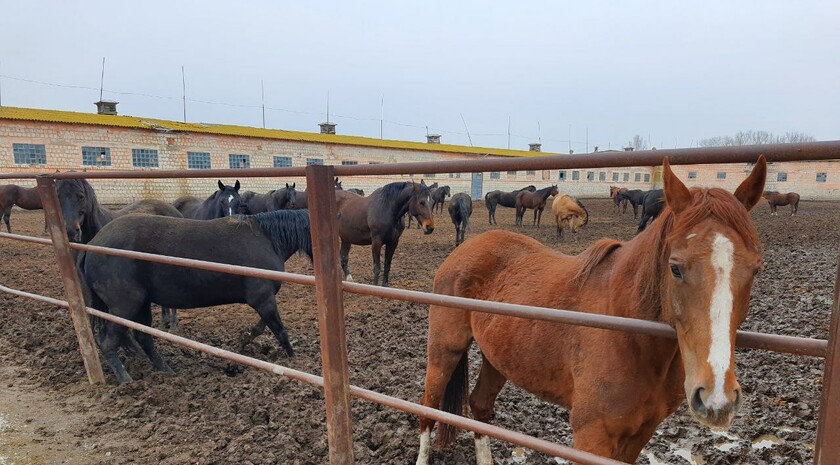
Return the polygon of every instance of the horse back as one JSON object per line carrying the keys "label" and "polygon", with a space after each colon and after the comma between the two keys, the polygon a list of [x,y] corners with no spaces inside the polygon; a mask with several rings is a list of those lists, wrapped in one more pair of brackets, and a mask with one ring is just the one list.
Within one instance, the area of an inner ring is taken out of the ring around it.
{"label": "horse back", "polygon": [[130,204],[115,213],[116,216],[120,216],[132,213],[137,213],[141,214],[165,216],[179,218],[184,218],[183,214],[175,207],[162,201],[151,199],[145,199]]}

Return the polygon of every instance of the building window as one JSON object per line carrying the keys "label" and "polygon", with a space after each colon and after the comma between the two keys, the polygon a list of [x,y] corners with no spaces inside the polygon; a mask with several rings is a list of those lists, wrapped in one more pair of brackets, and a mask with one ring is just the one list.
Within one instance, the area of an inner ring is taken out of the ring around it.
{"label": "building window", "polygon": [[787,180],[787,173],[783,172],[779,172],[778,174],[777,172],[777,182],[786,182]]}
{"label": "building window", "polygon": [[321,158],[307,158],[306,161],[306,166],[315,165],[323,165],[325,161]]}
{"label": "building window", "polygon": [[536,171],[534,170],[526,170],[526,175],[529,176],[534,176],[536,175]]}
{"label": "building window", "polygon": [[726,172],[717,172],[716,179],[718,180],[722,180],[726,179]]}
{"label": "building window", "polygon": [[588,171],[586,177],[587,181],[594,181],[595,175],[594,171]]}
{"label": "building window", "polygon": [[29,165],[34,164],[46,164],[46,158],[45,145],[41,144],[13,144],[13,155],[15,164],[25,164]]}
{"label": "building window", "polygon": [[629,173],[625,173],[627,172],[623,173],[623,182],[629,182]]}
{"label": "building window", "polygon": [[461,177],[461,173],[449,173],[449,178],[459,178]]}
{"label": "building window", "polygon": [[644,182],[646,183],[650,182],[650,175],[651,174],[647,173],[645,174],[644,175]]}
{"label": "building window", "polygon": [[187,152],[188,158],[187,160],[188,164],[188,169],[211,169],[211,158],[210,153],[206,152]]}
{"label": "building window", "polygon": [[572,180],[574,181],[578,181],[580,178],[580,172],[578,171],[572,171]]}
{"label": "building window", "polygon": [[436,176],[435,172],[422,175],[426,178],[435,178]]}
{"label": "building window", "polygon": [[250,155],[244,154],[229,154],[229,164],[230,168],[250,168]]}
{"label": "building window", "polygon": [[604,181],[606,180],[606,172],[599,172],[599,181],[603,182]]}
{"label": "building window", "polygon": [[381,164],[381,162],[371,161],[368,163],[372,165]]}
{"label": "building window", "polygon": [[273,156],[273,166],[276,168],[288,167],[292,167],[292,157],[286,156]]}
{"label": "building window", "polygon": [[827,173],[823,172],[821,173],[817,173],[816,176],[816,182],[818,182],[823,183],[827,181]]}
{"label": "building window", "polygon": [[358,163],[357,161],[351,160],[342,160],[341,163],[343,165],[357,165]]}
{"label": "building window", "polygon": [[635,173],[634,178],[634,182],[637,182],[635,183],[641,182],[641,173]]}
{"label": "building window", "polygon": [[560,170],[558,173],[558,179],[561,181],[566,181],[567,177],[567,172],[564,170]]}
{"label": "building window", "polygon": [[697,179],[697,172],[695,171],[692,171],[688,172],[688,179]]}
{"label": "building window", "polygon": [[144,167],[142,168],[158,167],[158,151],[154,149],[132,149],[132,165],[135,167]]}
{"label": "building window", "polygon": [[104,147],[82,147],[82,164],[85,166],[111,166],[111,161],[110,148]]}
{"label": "building window", "polygon": [[614,182],[618,182],[619,180],[619,173],[617,172],[613,172],[612,175],[612,181]]}
{"label": "building window", "polygon": [[517,171],[507,171],[507,175],[510,177],[515,177],[517,175]]}
{"label": "building window", "polygon": [[490,179],[493,180],[495,179],[496,180],[500,179],[500,172],[491,172],[490,175]]}

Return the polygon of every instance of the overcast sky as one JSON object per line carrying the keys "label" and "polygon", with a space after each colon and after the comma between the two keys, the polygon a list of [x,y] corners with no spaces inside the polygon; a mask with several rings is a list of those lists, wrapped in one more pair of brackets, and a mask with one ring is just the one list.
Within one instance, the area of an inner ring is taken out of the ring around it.
{"label": "overcast sky", "polygon": [[[483,2],[308,2],[242,1],[45,2],[0,0],[0,81],[3,105],[90,112],[98,96],[102,57],[106,57],[105,98],[119,101],[120,114],[182,120],[181,66],[186,67],[187,121],[262,126],[260,81],[264,79],[267,127],[312,131],[324,120],[328,91],[331,116],[341,134],[380,137],[380,103],[384,94],[384,138],[423,141],[426,131],[442,133],[444,142],[468,144],[462,114],[476,146],[507,147],[510,117],[513,148],[526,148],[541,135],[544,151],[567,151],[570,127],[573,150],[585,151],[587,127],[589,146],[621,146],[638,133],[658,147],[688,147],[702,138],[752,129],[776,132],[803,131],[821,140],[840,139],[840,1],[643,2],[512,2],[496,7]],[[26,82],[22,79],[94,89],[58,87]],[[237,106],[201,103],[194,100],[241,105]]]}

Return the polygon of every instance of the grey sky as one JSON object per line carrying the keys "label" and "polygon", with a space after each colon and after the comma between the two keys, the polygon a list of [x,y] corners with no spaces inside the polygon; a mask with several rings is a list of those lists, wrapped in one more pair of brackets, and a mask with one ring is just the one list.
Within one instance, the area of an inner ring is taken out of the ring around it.
{"label": "grey sky", "polygon": [[[496,7],[483,2],[174,2],[49,2],[0,0],[0,75],[71,85],[98,87],[102,56],[107,57],[105,89],[177,97],[172,100],[106,93],[105,98],[119,100],[121,114],[181,120],[181,65],[186,66],[187,98],[259,106],[261,78],[265,81],[266,105],[305,113],[267,110],[268,127],[313,131],[322,120],[328,90],[338,133],[379,137],[380,98],[385,96],[385,119],[420,127],[385,123],[385,138],[424,141],[425,125],[443,134],[443,142],[469,144],[459,114],[463,114],[475,145],[506,147],[508,115],[512,122],[512,148],[525,148],[536,139],[539,121],[545,151],[566,151],[570,124],[574,151],[583,151],[587,126],[590,146],[622,146],[637,132],[659,147],[688,146],[701,138],[751,129],[806,132],[821,140],[840,139],[840,1],[672,2],[514,2]],[[92,112],[99,91],[44,86],[3,77],[1,102],[5,105]],[[188,102],[188,120],[261,126],[260,109]],[[357,121],[339,115],[370,119]]]}

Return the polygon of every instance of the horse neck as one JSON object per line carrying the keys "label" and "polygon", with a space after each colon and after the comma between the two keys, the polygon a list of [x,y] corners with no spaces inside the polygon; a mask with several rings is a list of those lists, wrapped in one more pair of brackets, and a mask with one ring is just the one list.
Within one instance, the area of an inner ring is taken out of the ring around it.
{"label": "horse neck", "polygon": [[85,243],[91,240],[105,225],[113,220],[116,215],[110,210],[100,205],[98,201],[93,203],[90,215],[86,215],[81,226],[83,231],[83,240]]}
{"label": "horse neck", "polygon": [[400,191],[399,195],[394,198],[388,199],[384,198],[382,199],[383,203],[392,213],[394,218],[400,218],[409,210],[409,202],[413,192],[414,186],[409,184]]}
{"label": "horse neck", "polygon": [[661,287],[668,250],[666,238],[671,228],[673,215],[668,211],[663,213],[663,217],[654,223],[633,239],[625,243],[619,252],[613,273],[614,277],[626,283],[629,278],[633,286],[616,286],[617,292],[611,297],[617,308],[622,308],[629,313],[623,316],[659,321],[663,321],[663,315],[661,297]]}
{"label": "horse neck", "polygon": [[551,194],[551,187],[547,187],[539,190],[535,192],[540,198],[544,200],[548,198]]}

